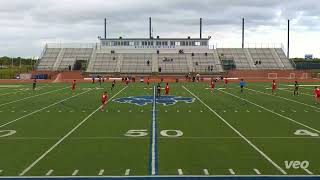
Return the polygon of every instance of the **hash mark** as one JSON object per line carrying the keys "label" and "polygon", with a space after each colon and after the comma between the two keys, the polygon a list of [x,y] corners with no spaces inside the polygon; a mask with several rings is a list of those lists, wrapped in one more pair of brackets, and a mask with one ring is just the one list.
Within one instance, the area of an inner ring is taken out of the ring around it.
{"label": "hash mark", "polygon": [[253,169],[256,173],[256,174],[260,175],[261,174],[259,170],[257,169]]}
{"label": "hash mark", "polygon": [[229,169],[229,172],[233,175],[235,175],[235,173],[233,169]]}
{"label": "hash mark", "polygon": [[52,174],[53,170],[54,169],[50,169],[46,174],[46,176],[50,176]]}
{"label": "hash mark", "polygon": [[104,171],[104,169],[102,169],[100,170],[98,175],[101,176],[103,175]]}
{"label": "hash mark", "polygon": [[79,170],[77,168],[72,174],[72,176],[76,176],[78,174]]}
{"label": "hash mark", "polygon": [[209,173],[207,169],[203,169],[203,171],[205,175],[209,175]]}
{"label": "hash mark", "polygon": [[130,169],[126,169],[125,174],[125,176],[128,176],[130,173]]}

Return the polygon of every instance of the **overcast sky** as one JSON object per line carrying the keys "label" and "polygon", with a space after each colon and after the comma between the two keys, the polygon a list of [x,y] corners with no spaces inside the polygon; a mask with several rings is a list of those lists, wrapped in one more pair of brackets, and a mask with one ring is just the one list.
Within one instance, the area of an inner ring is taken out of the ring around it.
{"label": "overcast sky", "polygon": [[107,37],[148,37],[148,16],[153,17],[153,36],[168,37],[199,37],[199,18],[203,17],[203,37],[212,36],[211,44],[220,47],[241,47],[241,26],[242,16],[246,19],[245,41],[252,47],[261,45],[280,46],[281,42],[286,48],[287,36],[287,19],[291,19],[291,57],[304,57],[304,54],[312,54],[320,58],[320,5],[319,0],[115,0],[0,0],[0,56],[15,56],[28,57],[39,56],[46,43],[96,43],[98,36],[103,36],[103,20],[106,16],[108,21],[107,32]]}

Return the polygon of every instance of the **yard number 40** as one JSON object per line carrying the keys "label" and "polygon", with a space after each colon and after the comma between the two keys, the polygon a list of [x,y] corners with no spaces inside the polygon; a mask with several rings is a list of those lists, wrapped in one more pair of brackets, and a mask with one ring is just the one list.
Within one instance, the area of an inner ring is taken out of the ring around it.
{"label": "yard number 40", "polygon": [[[130,130],[125,133],[124,136],[131,137],[143,137],[148,135],[148,130],[144,129],[140,129],[138,130]],[[164,130],[160,131],[161,136],[166,137],[178,137],[183,136],[183,132],[179,130]]]}

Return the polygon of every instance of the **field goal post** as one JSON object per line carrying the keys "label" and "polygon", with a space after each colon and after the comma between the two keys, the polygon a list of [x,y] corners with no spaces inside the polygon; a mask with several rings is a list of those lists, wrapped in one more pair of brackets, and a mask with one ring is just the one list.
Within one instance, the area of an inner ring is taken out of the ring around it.
{"label": "field goal post", "polygon": [[295,79],[296,75],[295,73],[290,73],[290,77],[288,78],[292,79]]}
{"label": "field goal post", "polygon": [[277,79],[278,77],[278,73],[268,73],[268,79]]}
{"label": "field goal post", "polygon": [[300,79],[308,79],[308,73],[302,73],[302,75]]}

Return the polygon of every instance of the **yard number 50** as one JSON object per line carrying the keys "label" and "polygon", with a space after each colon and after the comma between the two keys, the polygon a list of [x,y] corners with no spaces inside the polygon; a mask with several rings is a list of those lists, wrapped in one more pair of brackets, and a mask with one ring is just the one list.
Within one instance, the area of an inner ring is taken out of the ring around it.
{"label": "yard number 50", "polygon": [[[148,131],[145,129],[140,129],[138,130],[131,130],[127,131],[124,135],[128,137],[143,137],[148,135]],[[179,130],[164,130],[160,131],[161,136],[166,137],[178,137],[183,136],[183,132]]]}

